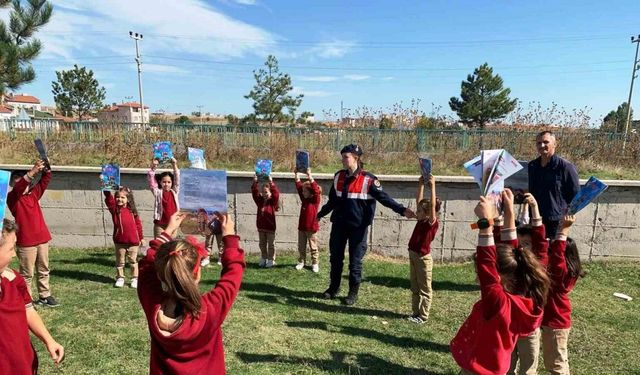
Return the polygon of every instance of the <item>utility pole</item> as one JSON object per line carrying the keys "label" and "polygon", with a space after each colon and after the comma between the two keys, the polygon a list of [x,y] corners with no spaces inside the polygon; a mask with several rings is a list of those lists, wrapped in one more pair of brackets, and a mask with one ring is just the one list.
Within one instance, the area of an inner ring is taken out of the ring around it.
{"label": "utility pole", "polygon": [[143,95],[141,77],[141,64],[142,64],[139,52],[138,41],[143,39],[143,35],[135,32],[129,31],[130,38],[134,39],[135,43],[136,52],[136,56],[135,60],[137,64],[138,81],[141,113],[141,122],[144,126],[144,112]]}
{"label": "utility pole", "polygon": [[340,124],[341,126],[344,118],[344,111],[343,102],[341,99],[340,116]]}
{"label": "utility pole", "polygon": [[624,137],[623,142],[623,153],[626,148],[627,136],[631,120],[631,103],[632,95],[633,91],[634,81],[636,77],[636,71],[640,69],[640,62],[638,59],[638,54],[640,46],[640,34],[636,37],[631,36],[631,42],[636,44],[636,49],[633,64],[631,81],[629,95],[627,103],[627,117],[625,127]]}
{"label": "utility pole", "polygon": [[200,124],[203,124],[202,111],[203,106],[201,105],[197,105],[199,106],[195,106],[198,108],[198,112],[200,119]]}

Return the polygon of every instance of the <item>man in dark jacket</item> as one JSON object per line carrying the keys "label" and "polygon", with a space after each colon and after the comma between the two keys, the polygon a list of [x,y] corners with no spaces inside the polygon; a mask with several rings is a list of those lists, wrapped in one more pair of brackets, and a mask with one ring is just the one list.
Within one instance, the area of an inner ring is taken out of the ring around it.
{"label": "man in dark jacket", "polygon": [[556,139],[553,133],[549,131],[545,131],[538,134],[536,138],[536,147],[540,156],[536,159],[529,162],[528,167],[529,191],[537,201],[548,238],[554,238],[561,218],[565,215],[568,206],[580,188],[578,175],[575,165],[555,154],[556,144]]}
{"label": "man in dark jacket", "polygon": [[335,298],[339,290],[343,269],[345,246],[349,242],[349,293],[343,302],[347,305],[352,305],[356,302],[361,281],[362,263],[367,247],[367,233],[374,216],[377,201],[401,215],[411,218],[415,217],[413,211],[405,207],[394,200],[383,190],[379,181],[374,175],[363,170],[361,160],[362,150],[359,146],[352,144],[341,149],[343,168],[335,174],[333,184],[329,193],[329,200],[317,214],[318,220],[331,212],[330,255],[330,287],[323,293],[323,298],[330,299]]}

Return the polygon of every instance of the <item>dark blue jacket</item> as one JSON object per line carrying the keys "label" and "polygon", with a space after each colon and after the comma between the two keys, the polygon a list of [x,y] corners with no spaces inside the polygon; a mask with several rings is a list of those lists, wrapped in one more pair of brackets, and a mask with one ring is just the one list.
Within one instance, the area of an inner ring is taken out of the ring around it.
{"label": "dark blue jacket", "polygon": [[334,176],[334,181],[330,190],[328,202],[322,207],[317,216],[320,219],[332,211],[331,220],[332,223],[338,223],[352,227],[359,227],[371,225],[375,213],[376,201],[391,209],[400,215],[404,214],[405,207],[394,200],[383,190],[377,178],[371,173],[358,169],[353,176],[347,176],[346,170],[338,171]]}
{"label": "dark blue jacket", "polygon": [[580,188],[578,174],[575,166],[568,161],[554,154],[548,164],[544,167],[541,166],[541,156],[529,162],[528,166],[529,192],[534,196],[538,203],[540,213],[543,219],[554,221],[560,220],[565,213],[569,204]]}

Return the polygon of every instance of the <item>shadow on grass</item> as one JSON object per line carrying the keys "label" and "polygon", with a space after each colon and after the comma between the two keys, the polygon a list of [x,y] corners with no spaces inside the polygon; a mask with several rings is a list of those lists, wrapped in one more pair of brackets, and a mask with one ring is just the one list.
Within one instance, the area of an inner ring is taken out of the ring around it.
{"label": "shadow on grass", "polygon": [[[410,289],[410,282],[408,277],[406,278],[387,276],[370,276],[365,279],[375,285],[383,286],[393,288]],[[461,284],[449,281],[433,280],[432,283],[432,287],[434,291],[443,290],[464,292],[467,291],[480,291],[478,284]]]}
{"label": "shadow on grass", "polygon": [[385,344],[396,346],[400,348],[415,347],[419,347],[432,352],[449,353],[449,345],[432,342],[427,340],[419,340],[409,337],[403,337],[395,336],[369,329],[349,326],[337,325],[333,324],[329,325],[325,322],[315,321],[308,322],[302,321],[294,321],[292,322],[285,322],[286,325],[293,328],[312,329],[317,329],[329,332],[343,334],[377,340]]}
{"label": "shadow on grass", "polygon": [[111,267],[115,267],[115,254],[99,253],[101,254],[88,254],[88,257],[81,258],[72,260],[68,259],[57,260],[56,262],[60,264],[91,264]]}
{"label": "shadow on grass", "polygon": [[241,352],[235,352],[241,361],[249,364],[256,363],[268,363],[298,365],[302,368],[311,366],[321,370],[335,372],[364,374],[409,375],[439,375],[444,373],[415,368],[411,368],[393,363],[381,358],[368,353],[352,353],[340,351],[330,351],[332,359],[311,359],[304,357],[287,356],[268,354],[257,354]]}
{"label": "shadow on grass", "polygon": [[83,271],[71,270],[61,270],[53,270],[52,273],[53,276],[58,277],[77,280],[82,281],[94,281],[94,282],[111,284],[114,280],[113,278],[98,274]]}
{"label": "shadow on grass", "polygon": [[330,303],[326,303],[320,302],[314,299],[320,298],[320,293],[305,291],[298,291],[278,286],[261,283],[243,283],[241,287],[241,291],[259,292],[264,294],[254,294],[252,293],[246,294],[247,298],[274,304],[283,304],[326,312],[335,312],[353,315],[354,314],[369,316],[376,316],[388,318],[402,318],[404,315],[388,311],[374,309],[340,305],[338,301],[334,300]]}

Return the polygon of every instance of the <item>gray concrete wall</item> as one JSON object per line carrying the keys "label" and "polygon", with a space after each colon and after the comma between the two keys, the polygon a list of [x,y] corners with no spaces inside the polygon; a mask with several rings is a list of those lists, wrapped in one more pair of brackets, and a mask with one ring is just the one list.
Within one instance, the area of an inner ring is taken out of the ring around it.
{"label": "gray concrete wall", "polygon": [[[58,247],[81,248],[111,246],[112,222],[98,187],[99,167],[53,167],[53,180],[41,201],[46,220],[53,236],[52,245]],[[580,212],[572,235],[578,242],[580,251],[585,259],[596,259],[606,257],[640,258],[640,181],[605,181],[610,187],[598,200]],[[476,220],[472,211],[479,194],[477,186],[470,177],[438,177],[437,194],[443,200],[440,229],[432,245],[434,260],[447,261],[468,257],[475,250],[476,234],[468,225]],[[242,238],[245,251],[258,252],[255,224],[256,207],[250,196],[251,173],[229,171],[228,176],[228,195],[229,211],[235,220],[237,231]],[[375,218],[369,233],[369,249],[390,256],[407,256],[406,247],[415,223],[378,204]],[[282,192],[282,209],[277,216],[276,251],[295,250],[297,242],[297,225],[300,203],[295,190],[291,173],[274,173],[274,180]],[[122,183],[132,188],[143,223],[146,239],[152,235],[153,195],[147,189],[145,169],[122,169]],[[405,205],[415,209],[416,176],[381,176],[380,180],[384,189],[393,197]],[[327,249],[330,224],[328,217],[320,222],[320,248]],[[319,174],[314,176],[323,188],[324,203],[332,181],[332,174]],[[26,169],[30,166],[0,165],[3,170]]]}

